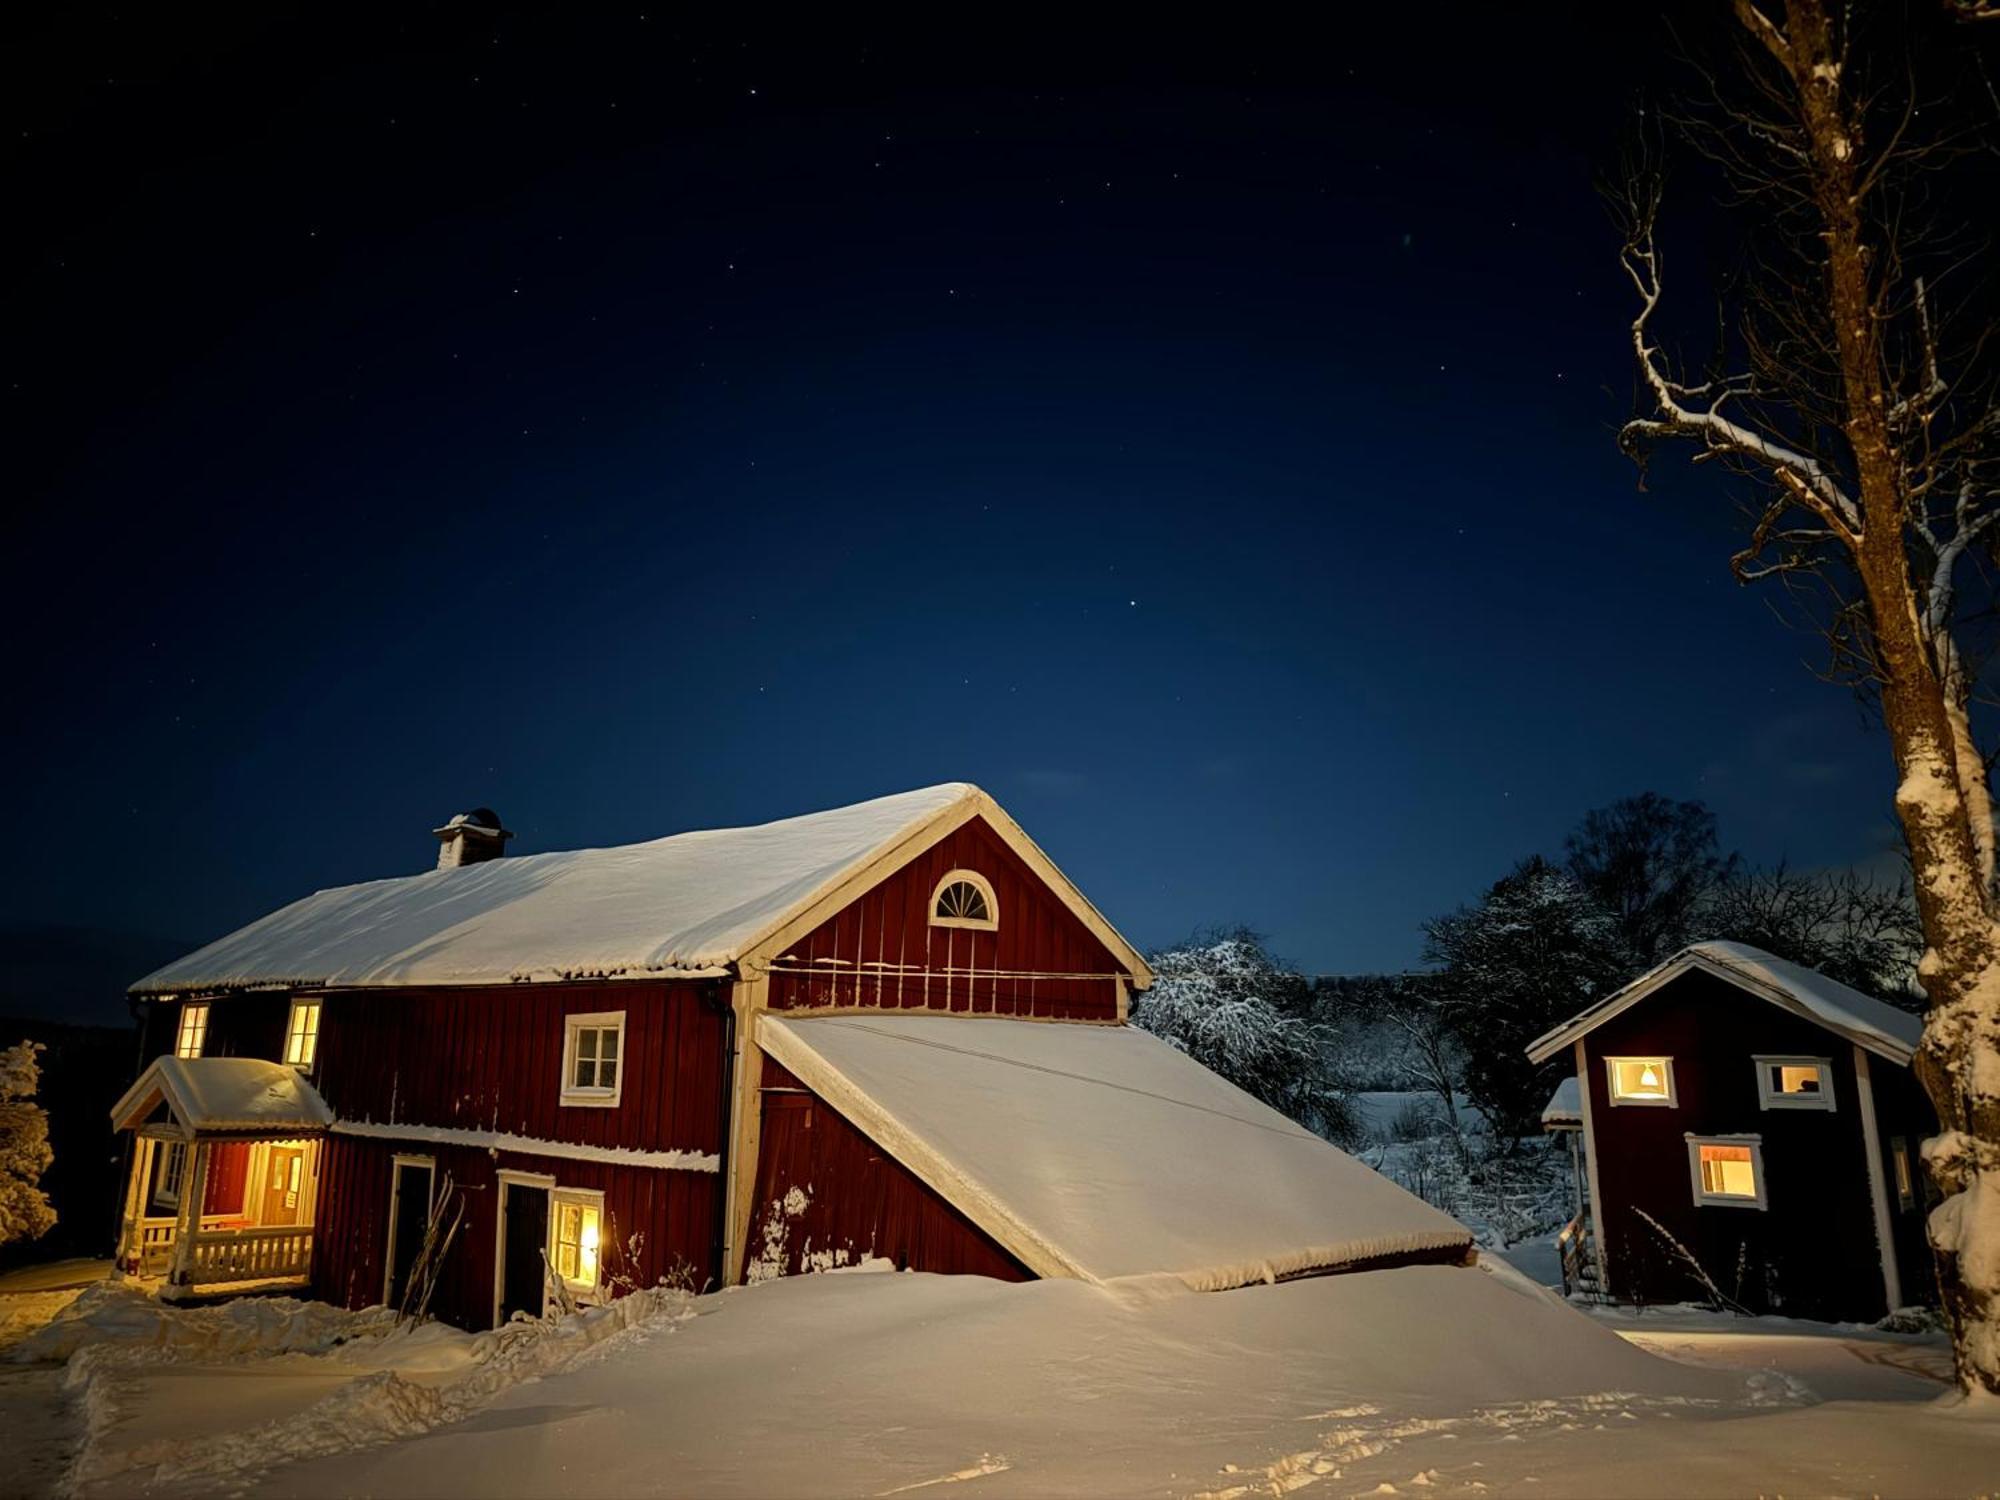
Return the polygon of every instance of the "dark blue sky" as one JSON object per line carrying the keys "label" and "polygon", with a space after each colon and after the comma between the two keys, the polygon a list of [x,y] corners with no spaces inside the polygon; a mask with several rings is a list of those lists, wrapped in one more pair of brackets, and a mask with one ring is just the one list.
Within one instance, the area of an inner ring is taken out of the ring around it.
{"label": "dark blue sky", "polygon": [[[1820,650],[1726,572],[1740,528],[1720,480],[1663,460],[1645,494],[1610,436],[1629,404],[1626,290],[1590,179],[1610,161],[1631,90],[1657,80],[1660,34],[1584,10],[1538,34],[1426,11],[1327,33],[1125,34],[1078,23],[971,35],[845,20],[703,31],[636,8],[583,21],[467,11],[400,22],[136,23],[80,14],[9,47],[17,125],[3,147],[17,242],[9,247],[6,440],[22,503],[0,566],[16,710],[0,756],[15,797],[1,903],[12,920],[97,924],[203,940],[315,887],[425,868],[435,822],[474,803],[499,807],[529,853],[777,816],[951,778],[988,786],[1133,939],[1150,946],[1212,922],[1250,922],[1303,967],[1349,972],[1414,962],[1421,923],[1560,837],[1584,809],[1647,787],[1712,804],[1727,841],[1757,860],[1857,862],[1887,847],[1888,755],[1845,695],[1808,674]],[[1713,264],[1729,243],[1689,200],[1685,262]]]}

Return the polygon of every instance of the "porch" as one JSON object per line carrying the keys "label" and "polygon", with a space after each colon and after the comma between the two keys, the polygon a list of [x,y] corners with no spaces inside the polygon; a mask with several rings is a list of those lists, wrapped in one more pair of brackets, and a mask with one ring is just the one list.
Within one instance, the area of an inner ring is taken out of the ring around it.
{"label": "porch", "polygon": [[301,1287],[309,1281],[322,1135],[331,1113],[306,1079],[289,1066],[253,1059],[162,1059],[155,1062],[113,1110],[114,1124],[135,1136],[121,1228],[117,1265],[128,1274],[162,1279],[162,1296],[172,1299]]}

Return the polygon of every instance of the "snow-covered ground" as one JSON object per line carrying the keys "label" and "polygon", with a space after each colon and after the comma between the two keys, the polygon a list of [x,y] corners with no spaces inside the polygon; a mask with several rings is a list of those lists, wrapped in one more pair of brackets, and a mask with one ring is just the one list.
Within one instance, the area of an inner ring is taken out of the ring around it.
{"label": "snow-covered ground", "polygon": [[5,1412],[15,1482],[38,1494],[66,1477],[81,1496],[247,1493],[278,1495],[882,1495],[969,1483],[983,1494],[1254,1496],[1310,1487],[1323,1494],[1508,1495],[1991,1494],[2000,1475],[2000,1415],[1955,1406],[1939,1341],[1654,1310],[1611,1327],[1559,1304],[1511,1271],[1416,1267],[1208,1293],[896,1274],[805,1276],[694,1299],[661,1293],[567,1321],[475,1336],[439,1328],[393,1334],[381,1317],[269,1301],[194,1312],[161,1310],[108,1288],[88,1294],[12,1352],[69,1360],[0,1372],[0,1402],[24,1378],[43,1381],[41,1405],[17,1396]]}

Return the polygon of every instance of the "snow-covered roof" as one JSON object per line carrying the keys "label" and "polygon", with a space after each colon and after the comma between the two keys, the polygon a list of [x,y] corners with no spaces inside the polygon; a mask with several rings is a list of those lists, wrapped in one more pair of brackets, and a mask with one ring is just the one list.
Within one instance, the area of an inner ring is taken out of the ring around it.
{"label": "snow-covered roof", "polygon": [[888,860],[926,831],[981,814],[1051,885],[1144,984],[1144,962],[985,793],[967,783],[948,783],[752,827],[691,832],[627,846],[514,857],[325,890],[291,904],[137,981],[133,993],[162,994],[230,989],[487,983],[658,975],[714,977],[861,872]]}
{"label": "snow-covered roof", "polygon": [[1206,1291],[1371,1261],[1469,1251],[1473,1238],[1464,1227],[1160,1040],[1134,1027],[905,1013],[789,1018],[767,1011],[759,1016],[758,1041],[787,1069],[1039,1275],[1093,1280],[1164,1274]]}
{"label": "snow-covered roof", "polygon": [[1571,1076],[1564,1079],[1558,1085],[1541,1114],[1543,1129],[1548,1130],[1580,1125],[1582,1121],[1580,1089],[1577,1077]]}
{"label": "snow-covered roof", "polygon": [[1922,1019],[1803,966],[1743,942],[1715,941],[1693,944],[1530,1045],[1529,1058],[1540,1063],[1688,971],[1700,969],[1809,1020],[1885,1058],[1908,1066],[1921,1034]]}
{"label": "snow-covered roof", "polygon": [[114,1129],[138,1128],[163,1101],[180,1132],[190,1138],[198,1134],[236,1134],[323,1130],[333,1121],[333,1112],[307,1078],[292,1066],[263,1059],[239,1057],[182,1058],[170,1055],[156,1059],[111,1109]]}

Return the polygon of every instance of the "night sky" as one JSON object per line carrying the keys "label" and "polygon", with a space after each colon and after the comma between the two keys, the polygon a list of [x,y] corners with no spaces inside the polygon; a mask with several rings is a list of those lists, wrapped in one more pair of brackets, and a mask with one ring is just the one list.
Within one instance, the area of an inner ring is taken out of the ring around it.
{"label": "night sky", "polygon": [[[1347,972],[1416,962],[1422,921],[1476,893],[1591,807],[1644,788],[1709,801],[1733,847],[1806,866],[1874,860],[1888,845],[1889,754],[1846,695],[1809,674],[1821,651],[1726,570],[1741,528],[1723,480],[1665,457],[1645,493],[1611,436],[1630,406],[1627,291],[1591,177],[1610,163],[1634,92],[1671,75],[1666,29],[1596,8],[1456,17],[1428,6],[1316,34],[1246,17],[1228,36],[990,10],[898,20],[685,17],[637,6],[584,17],[472,10],[195,20],[78,9],[5,47],[7,541],[0,582],[12,673],[3,913],[203,941],[317,887],[427,868],[435,823],[477,803],[499,808],[524,854],[766,819],[953,778],[987,786],[1133,940],[1150,947],[1209,923],[1251,923],[1305,969]],[[1732,243],[1689,182],[1668,209],[1694,323]]]}

